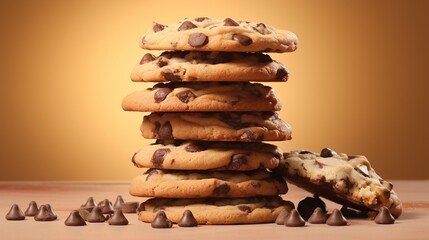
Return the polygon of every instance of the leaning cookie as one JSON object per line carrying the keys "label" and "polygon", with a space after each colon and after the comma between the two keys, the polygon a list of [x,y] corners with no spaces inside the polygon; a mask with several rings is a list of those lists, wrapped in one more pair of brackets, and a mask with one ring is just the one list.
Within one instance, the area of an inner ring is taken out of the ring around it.
{"label": "leaning cookie", "polygon": [[199,224],[245,224],[268,223],[274,222],[278,215],[284,210],[289,211],[294,208],[293,202],[282,200],[280,197],[277,196],[273,197],[236,198],[225,198],[187,199],[152,198],[142,203],[137,210],[139,220],[146,222],[152,222],[155,217],[158,210],[163,210],[166,214],[169,220],[177,224],[185,210],[190,210],[193,214]]}
{"label": "leaning cookie", "polygon": [[399,217],[402,212],[402,205],[400,200],[397,195],[393,190],[393,185],[376,174],[376,173],[365,156],[351,156],[343,153],[338,154],[331,150],[326,148],[319,154],[307,151],[292,151],[284,154],[284,159],[280,161],[279,167],[276,171],[285,177],[290,182],[311,192],[341,204],[357,209],[365,211],[378,211],[382,206],[388,207],[394,217]]}
{"label": "leaning cookie", "polygon": [[156,84],[153,88],[149,88],[145,90],[133,93],[124,98],[122,105],[123,109],[129,111],[156,112],[177,112],[192,111],[196,112],[231,111],[279,111],[281,108],[281,104],[272,88],[261,84],[244,83],[228,83],[214,82],[200,83],[170,82]]}
{"label": "leaning cookie", "polygon": [[275,173],[271,173],[265,170],[259,170],[242,172],[228,171],[181,171],[165,170],[149,169],[146,173],[138,176],[132,180],[129,191],[131,195],[141,197],[183,198],[227,197],[243,197],[266,196],[272,196],[286,193],[288,189],[284,180]]}
{"label": "leaning cookie", "polygon": [[272,169],[277,167],[282,156],[282,150],[274,145],[263,143],[218,142],[190,141],[166,141],[158,140],[157,143],[143,147],[139,151],[135,153],[132,159],[133,164],[137,167],[144,168],[152,168],[176,170],[225,170],[246,171],[260,169]]}
{"label": "leaning cookie", "polygon": [[287,81],[288,77],[288,70],[282,63],[272,60],[270,56],[265,54],[259,53],[215,52],[189,51],[175,51],[171,52],[164,52],[158,57],[148,53],[144,55],[139,64],[134,67],[131,74],[131,79],[138,82],[143,81],[147,82],[180,81],[195,81],[199,82],[204,81],[240,82],[245,81],[263,82],[272,81]]}
{"label": "leaning cookie", "polygon": [[263,23],[240,21],[235,21],[230,18],[221,20],[203,17],[192,19],[185,19],[177,23],[165,25],[154,23],[152,28],[145,33],[141,41],[140,46],[145,49],[158,50],[222,51],[227,52],[291,52],[296,50],[298,42],[297,36],[293,33],[285,30],[276,29]]}
{"label": "leaning cookie", "polygon": [[217,141],[236,141],[247,142],[270,141],[282,141],[291,139],[291,127],[285,122],[281,120],[276,112],[226,112],[218,113],[208,112],[206,113],[152,113],[144,118],[141,126],[141,130],[143,137],[151,139],[169,139],[192,140]]}

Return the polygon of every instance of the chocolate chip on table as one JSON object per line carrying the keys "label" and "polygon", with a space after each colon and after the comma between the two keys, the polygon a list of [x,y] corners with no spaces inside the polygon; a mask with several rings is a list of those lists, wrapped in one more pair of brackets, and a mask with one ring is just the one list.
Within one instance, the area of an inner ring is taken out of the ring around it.
{"label": "chocolate chip on table", "polygon": [[239,24],[237,22],[230,18],[226,18],[225,20],[224,18],[224,26],[239,26]]}
{"label": "chocolate chip on table", "polygon": [[171,228],[173,224],[172,223],[167,217],[164,211],[160,210],[162,211],[158,211],[154,219],[151,223],[152,228]]}
{"label": "chocolate chip on table", "polygon": [[196,20],[194,21],[201,22],[202,22],[210,18],[206,17],[198,17],[194,19]]}
{"label": "chocolate chip on table", "polygon": [[193,214],[190,210],[185,210],[183,214],[178,223],[179,226],[182,227],[194,227],[198,226],[198,223]]}
{"label": "chocolate chip on table", "polygon": [[236,170],[240,169],[242,165],[246,164],[248,162],[246,154],[235,154],[233,155],[232,155],[230,163],[228,166],[228,170]]}
{"label": "chocolate chip on table", "polygon": [[128,221],[123,213],[120,209],[117,209],[109,219],[108,222],[109,225],[128,225]]}
{"label": "chocolate chip on table", "polygon": [[154,94],[154,99],[156,103],[159,103],[165,100],[165,99],[168,95],[169,94],[172,92],[172,89],[168,88],[158,88]]}
{"label": "chocolate chip on table", "polygon": [[34,220],[37,221],[53,221],[57,219],[57,217],[56,216],[52,214],[52,212],[47,209],[49,208],[45,205],[41,205],[38,211],[34,217]]}
{"label": "chocolate chip on table", "polygon": [[153,167],[157,168],[161,168],[162,167],[165,156],[166,155],[171,152],[171,150],[167,148],[160,148],[162,149],[157,149],[153,154],[151,160],[151,164],[152,162]]}
{"label": "chocolate chip on table", "polygon": [[39,209],[37,203],[35,201],[31,201],[29,204],[29,205],[25,212],[25,216],[35,216],[37,212]]}
{"label": "chocolate chip on table", "polygon": [[208,149],[200,144],[194,143],[196,142],[192,142],[190,143],[185,147],[185,151],[190,152],[198,152],[206,150],[206,149]]}
{"label": "chocolate chip on table", "polygon": [[375,220],[374,218],[375,223],[380,224],[394,224],[395,220],[395,219],[392,215],[387,207],[384,206],[379,209],[379,213],[376,215]]}
{"label": "chocolate chip on table", "polygon": [[195,28],[197,28],[197,26],[193,23],[190,21],[184,21],[179,27],[177,30],[178,31],[183,31]]}
{"label": "chocolate chip on table", "polygon": [[178,92],[176,95],[176,96],[180,101],[184,103],[188,103],[191,100],[197,97],[196,96],[191,90],[183,90],[185,91]]}
{"label": "chocolate chip on table", "polygon": [[120,209],[124,203],[124,200],[121,195],[118,195],[113,206],[114,209]]}
{"label": "chocolate chip on table", "polygon": [[142,57],[142,58],[140,62],[140,64],[143,64],[154,61],[156,58],[153,54],[147,53]]}
{"label": "chocolate chip on table", "polygon": [[86,222],[87,220],[87,218],[90,213],[95,207],[82,207],[78,209],[79,214]]}
{"label": "chocolate chip on table", "polygon": [[66,226],[82,226],[86,225],[86,223],[84,219],[80,216],[78,211],[77,210],[73,210],[65,221],[66,222],[64,222]]}
{"label": "chocolate chip on table", "polygon": [[232,39],[238,41],[241,45],[246,46],[247,46],[253,43],[253,41],[250,37],[240,34],[233,34]]}
{"label": "chocolate chip on table", "polygon": [[201,47],[205,45],[209,42],[208,36],[202,33],[194,33],[189,36],[188,43],[193,47],[197,47],[195,48]]}
{"label": "chocolate chip on table", "polygon": [[23,220],[25,219],[25,215],[24,214],[21,210],[17,204],[13,204],[10,209],[8,213],[6,214],[5,218],[8,220],[12,221]]}
{"label": "chocolate chip on table", "polygon": [[285,209],[283,210],[282,210],[276,219],[275,222],[278,225],[285,225],[285,220],[288,216],[290,212],[290,210],[289,209]]}
{"label": "chocolate chip on table", "polygon": [[100,208],[103,214],[110,214],[114,212],[114,210],[112,204],[108,199],[105,199],[99,203],[98,204],[97,206]]}
{"label": "chocolate chip on table", "polygon": [[83,207],[93,207],[97,205],[97,204],[94,199],[93,197],[89,197],[85,204],[81,205]]}
{"label": "chocolate chip on table", "polygon": [[311,215],[312,215],[316,208],[321,208],[321,210],[325,213],[327,212],[326,205],[317,195],[313,198],[314,197],[307,197],[299,202],[298,205],[297,209],[301,216],[306,220],[308,220]]}
{"label": "chocolate chip on table", "polygon": [[305,226],[305,221],[300,215],[298,211],[294,209],[291,210],[291,211],[285,219],[284,222],[285,226],[290,227],[300,227]]}
{"label": "chocolate chip on table", "polygon": [[224,183],[222,183],[213,190],[213,194],[217,196],[222,196],[228,194],[230,190],[230,186],[228,184]]}
{"label": "chocolate chip on table", "polygon": [[155,23],[154,27],[153,25],[153,30],[154,32],[158,32],[164,30],[165,27],[166,26],[158,23]]}
{"label": "chocolate chip on table", "polygon": [[312,224],[325,224],[327,220],[327,218],[325,214],[321,208],[319,207],[317,208],[316,208],[310,217],[309,216],[308,222]]}
{"label": "chocolate chip on table", "polygon": [[334,209],[330,216],[329,217],[326,222],[329,226],[343,226],[347,225],[347,221],[340,211],[338,209]]}
{"label": "chocolate chip on table", "polygon": [[92,210],[87,216],[85,220],[92,223],[98,223],[105,222],[106,219],[105,218],[100,208],[96,206]]}
{"label": "chocolate chip on table", "polygon": [[58,217],[56,213],[53,208],[52,208],[50,204],[46,204],[46,207],[53,220],[56,220]]}
{"label": "chocolate chip on table", "polygon": [[122,204],[122,208],[121,209],[123,213],[136,213],[137,207],[138,209],[139,202],[138,202],[132,201],[134,202],[124,202],[126,203]]}
{"label": "chocolate chip on table", "polygon": [[332,156],[337,155],[337,153],[329,148],[323,148],[321,151],[320,156],[324,158],[334,157]]}

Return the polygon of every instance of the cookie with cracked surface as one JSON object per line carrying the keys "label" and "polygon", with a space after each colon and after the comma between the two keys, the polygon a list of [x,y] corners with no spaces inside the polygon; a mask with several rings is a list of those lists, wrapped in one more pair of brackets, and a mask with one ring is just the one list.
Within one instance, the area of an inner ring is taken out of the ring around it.
{"label": "cookie with cracked surface", "polygon": [[396,218],[400,216],[402,212],[402,205],[398,196],[393,190],[393,185],[376,174],[370,163],[365,156],[354,156],[341,153],[339,154],[325,147],[320,154],[308,151],[293,151],[284,153],[284,159],[281,160],[279,166],[276,171],[282,175],[290,182],[313,193],[321,196],[343,205],[363,211],[377,211],[383,206],[387,207]]}
{"label": "cookie with cracked surface", "polygon": [[274,145],[263,143],[218,142],[190,141],[168,141],[158,140],[157,143],[143,147],[139,151],[135,153],[132,159],[133,164],[137,167],[144,168],[152,168],[176,170],[225,170],[246,171],[260,169],[272,169],[277,167],[283,153],[281,149]]}
{"label": "cookie with cracked surface", "polygon": [[148,200],[140,205],[138,210],[138,219],[144,222],[152,222],[158,210],[163,210],[172,222],[177,223],[185,210],[190,210],[199,224],[237,224],[270,223],[274,222],[278,215],[284,210],[289,211],[295,207],[292,202],[284,200],[278,196],[272,197],[237,198],[226,198],[186,199],[153,198]]}
{"label": "cookie with cracked surface", "polygon": [[228,83],[214,82],[200,83],[170,82],[168,83],[160,83],[151,88],[141,91],[135,92],[125,97],[122,103],[122,108],[127,111],[156,112],[183,112],[188,111],[192,112],[239,111],[279,111],[281,108],[281,104],[272,88],[261,84],[253,84],[248,82],[238,83]]}
{"label": "cookie with cracked surface", "polygon": [[267,170],[258,170],[241,172],[231,171],[189,171],[169,170],[149,169],[147,172],[134,178],[131,183],[129,191],[131,195],[142,197],[182,198],[229,197],[243,197],[266,196],[272,196],[286,193],[288,189],[284,180],[277,174],[268,172]]}
{"label": "cookie with cracked surface", "polygon": [[270,56],[262,53],[213,52],[191,51],[172,51],[170,52],[163,52],[160,56],[156,57],[149,53],[145,54],[139,63],[133,69],[131,75],[132,80],[138,82],[190,81],[205,82],[210,81],[233,82],[253,81],[254,82],[272,82],[287,81],[288,77],[288,70],[282,63],[272,60]]}
{"label": "cookie with cracked surface", "polygon": [[149,139],[167,139],[218,141],[234,141],[249,142],[291,140],[291,127],[285,122],[280,119],[277,113],[273,112],[214,112],[196,113],[152,113],[144,117],[141,127],[142,136]]}
{"label": "cookie with cracked surface", "polygon": [[140,45],[143,49],[158,50],[175,50],[208,51],[237,52],[291,52],[296,50],[298,42],[297,36],[292,32],[285,30],[277,29],[263,23],[243,21],[236,21],[230,18],[222,19],[215,19],[204,17],[192,19],[187,18],[177,23],[166,25],[154,22],[153,27],[146,32],[142,38]]}

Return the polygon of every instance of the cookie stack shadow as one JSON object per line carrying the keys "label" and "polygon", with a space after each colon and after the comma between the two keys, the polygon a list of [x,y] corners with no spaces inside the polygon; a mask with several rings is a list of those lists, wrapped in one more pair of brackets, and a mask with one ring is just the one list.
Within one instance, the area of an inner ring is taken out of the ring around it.
{"label": "cookie stack shadow", "polygon": [[156,23],[143,37],[140,47],[150,50],[167,50],[158,56],[147,53],[132,71],[131,80],[138,82],[159,82],[151,88],[132,93],[123,99],[122,108],[127,111],[151,112],[143,118],[141,129],[143,138],[154,139],[154,143],[143,147],[133,155],[132,161],[135,166],[149,169],[132,180],[129,191],[131,195],[150,198],[141,204],[137,210],[139,219],[151,223],[161,209],[172,222],[177,223],[186,210],[191,210],[199,224],[233,224],[274,222],[281,210],[295,208],[291,202],[283,200],[278,194],[287,194],[287,185],[283,178],[269,170],[276,168],[283,155],[282,150],[275,146],[261,141],[283,141],[291,139],[291,127],[275,113],[281,110],[281,103],[273,89],[258,82],[285,82],[288,77],[287,67],[261,52],[290,52],[296,49],[297,39],[293,33],[276,29],[264,24],[226,19],[196,18],[183,20],[176,24],[164,25]]}

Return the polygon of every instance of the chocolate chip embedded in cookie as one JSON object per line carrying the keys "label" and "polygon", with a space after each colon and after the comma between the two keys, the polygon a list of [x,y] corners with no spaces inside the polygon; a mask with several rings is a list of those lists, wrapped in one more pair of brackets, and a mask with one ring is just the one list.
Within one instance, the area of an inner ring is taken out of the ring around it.
{"label": "chocolate chip embedded in cookie", "polygon": [[287,186],[283,179],[276,175],[265,170],[259,170],[242,172],[226,171],[182,171],[164,170],[150,169],[144,174],[140,175],[133,179],[129,191],[132,196],[147,197],[180,198],[228,197],[242,197],[265,196],[271,196],[279,194],[283,194],[287,192]]}
{"label": "chocolate chip embedded in cookie", "polygon": [[289,31],[277,29],[263,23],[234,20],[230,18],[220,19],[205,18],[203,19],[197,18],[195,19],[185,19],[180,22],[166,25],[154,23],[152,28],[145,33],[142,39],[140,46],[145,49],[158,50],[180,50],[203,51],[242,52],[291,52],[296,50],[298,42],[297,36],[293,33]]}
{"label": "chocolate chip embedded in cookie", "polygon": [[383,206],[387,207],[395,218],[400,216],[402,212],[402,205],[400,200],[397,195],[393,190],[393,185],[376,174],[376,173],[365,156],[353,156],[342,153],[338,154],[329,149],[323,149],[320,155],[309,151],[292,151],[284,154],[284,159],[280,161],[279,167],[276,171],[285,177],[288,181],[313,193],[349,207],[364,211],[377,211]]}
{"label": "chocolate chip embedded in cookie", "polygon": [[213,112],[236,111],[278,111],[282,108],[280,101],[277,97],[275,91],[270,87],[260,84],[244,83],[223,83],[217,82],[197,83],[172,82],[164,84],[160,83],[151,88],[141,91],[132,93],[123,99],[122,108],[127,111],[156,112]]}
{"label": "chocolate chip embedded in cookie", "polygon": [[281,149],[274,145],[263,143],[218,142],[188,141],[166,141],[158,140],[157,143],[143,147],[133,156],[132,161],[135,166],[145,168],[154,168],[176,170],[223,170],[246,171],[258,169],[272,169],[277,167],[283,153]]}
{"label": "chocolate chip embedded in cookie", "polygon": [[190,81],[195,82],[219,81],[224,82],[246,82],[250,81],[257,82],[276,82],[288,80],[288,70],[282,63],[272,60],[270,56],[262,53],[213,52],[189,51],[174,51],[172,52],[164,52],[158,57],[148,53],[144,55],[139,64],[136,65],[132,71],[131,76],[132,80],[138,82]]}
{"label": "chocolate chip embedded in cookie", "polygon": [[208,112],[206,113],[152,113],[144,118],[141,126],[141,130],[143,137],[151,139],[170,139],[193,140],[216,141],[236,141],[247,142],[274,141],[291,140],[291,129],[289,125],[280,119],[276,112],[230,112],[216,113]]}
{"label": "chocolate chip embedded in cookie", "polygon": [[138,219],[144,222],[152,222],[158,212],[164,211],[170,220],[175,223],[179,222],[185,210],[190,210],[199,224],[241,224],[264,223],[274,222],[278,215],[284,210],[289,211],[294,208],[293,202],[282,200],[280,197],[276,196],[274,197],[237,198],[231,198],[181,199],[159,198],[152,198],[141,204],[138,211]]}

